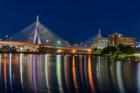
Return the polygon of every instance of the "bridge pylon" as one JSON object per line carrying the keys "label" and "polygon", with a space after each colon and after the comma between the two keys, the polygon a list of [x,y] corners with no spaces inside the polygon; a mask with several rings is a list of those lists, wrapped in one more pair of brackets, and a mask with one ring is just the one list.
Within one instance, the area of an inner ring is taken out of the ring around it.
{"label": "bridge pylon", "polygon": [[40,24],[39,20],[39,16],[37,16],[36,21],[35,33],[34,34],[33,44],[41,44],[41,41],[39,33],[39,24]]}

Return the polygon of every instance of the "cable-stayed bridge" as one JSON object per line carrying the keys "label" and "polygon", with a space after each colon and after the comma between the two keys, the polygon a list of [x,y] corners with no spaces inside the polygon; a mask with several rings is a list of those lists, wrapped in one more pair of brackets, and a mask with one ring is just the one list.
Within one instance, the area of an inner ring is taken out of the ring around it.
{"label": "cable-stayed bridge", "polygon": [[92,37],[84,42],[83,43],[84,46],[90,47],[95,43],[97,43],[97,41],[103,38],[101,34],[101,31],[100,28],[98,34]]}
{"label": "cable-stayed bridge", "polygon": [[20,31],[14,35],[8,38],[7,41],[0,41],[0,45],[4,46],[7,45],[11,45],[15,46],[19,48],[18,50],[21,50],[29,48],[34,51],[35,49],[35,51],[48,52],[69,53],[78,53],[89,54],[91,51],[91,49],[89,48],[74,46],[70,45],[69,42],[64,40],[53,32],[47,27],[42,24],[39,20],[39,18],[37,15],[36,21],[24,29]]}
{"label": "cable-stayed bridge", "polygon": [[24,29],[20,31],[11,37],[10,36],[9,40],[14,41],[29,42],[31,42],[35,44],[45,44],[53,46],[57,45],[64,46],[68,46],[69,44],[68,42],[64,40],[54,33],[48,28],[42,24],[39,20],[39,19],[38,15],[36,21]]}

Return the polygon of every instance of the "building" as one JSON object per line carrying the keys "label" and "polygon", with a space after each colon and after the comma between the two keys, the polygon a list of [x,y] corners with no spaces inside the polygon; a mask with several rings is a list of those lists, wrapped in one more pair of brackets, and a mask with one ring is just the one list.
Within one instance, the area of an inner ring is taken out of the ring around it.
{"label": "building", "polygon": [[97,36],[96,34],[96,36],[94,40],[91,45],[92,48],[102,49],[101,50],[106,47],[108,46],[108,38],[106,38],[102,37],[100,28]]}
{"label": "building", "polygon": [[127,37],[122,35],[122,34],[117,33],[113,33],[109,35],[109,46],[118,46],[120,44],[126,45],[130,45],[132,47],[136,47],[136,38],[134,37]]}

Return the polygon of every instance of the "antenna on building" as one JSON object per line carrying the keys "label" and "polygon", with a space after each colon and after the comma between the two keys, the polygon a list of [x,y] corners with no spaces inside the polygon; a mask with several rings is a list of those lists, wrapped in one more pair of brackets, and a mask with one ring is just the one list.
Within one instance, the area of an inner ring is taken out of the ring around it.
{"label": "antenna on building", "polygon": [[98,38],[101,38],[102,37],[101,33],[101,29],[99,27]]}
{"label": "antenna on building", "polygon": [[5,36],[5,40],[8,40],[8,37],[10,36],[6,35]]}

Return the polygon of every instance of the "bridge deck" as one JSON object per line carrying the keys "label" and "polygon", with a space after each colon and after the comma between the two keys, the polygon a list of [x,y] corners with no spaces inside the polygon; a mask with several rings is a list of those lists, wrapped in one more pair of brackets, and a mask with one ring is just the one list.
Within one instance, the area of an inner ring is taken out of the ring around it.
{"label": "bridge deck", "polygon": [[[37,50],[38,51],[21,51],[24,53],[48,53],[63,54],[92,54],[92,50],[90,48],[86,48],[72,47],[57,47],[45,45],[41,45],[41,46],[38,44],[34,44],[30,42],[24,42],[10,41],[0,41],[0,45],[4,46],[7,45],[12,45],[22,47],[23,46],[27,46]],[[17,52],[15,53],[22,53],[19,51]]]}

